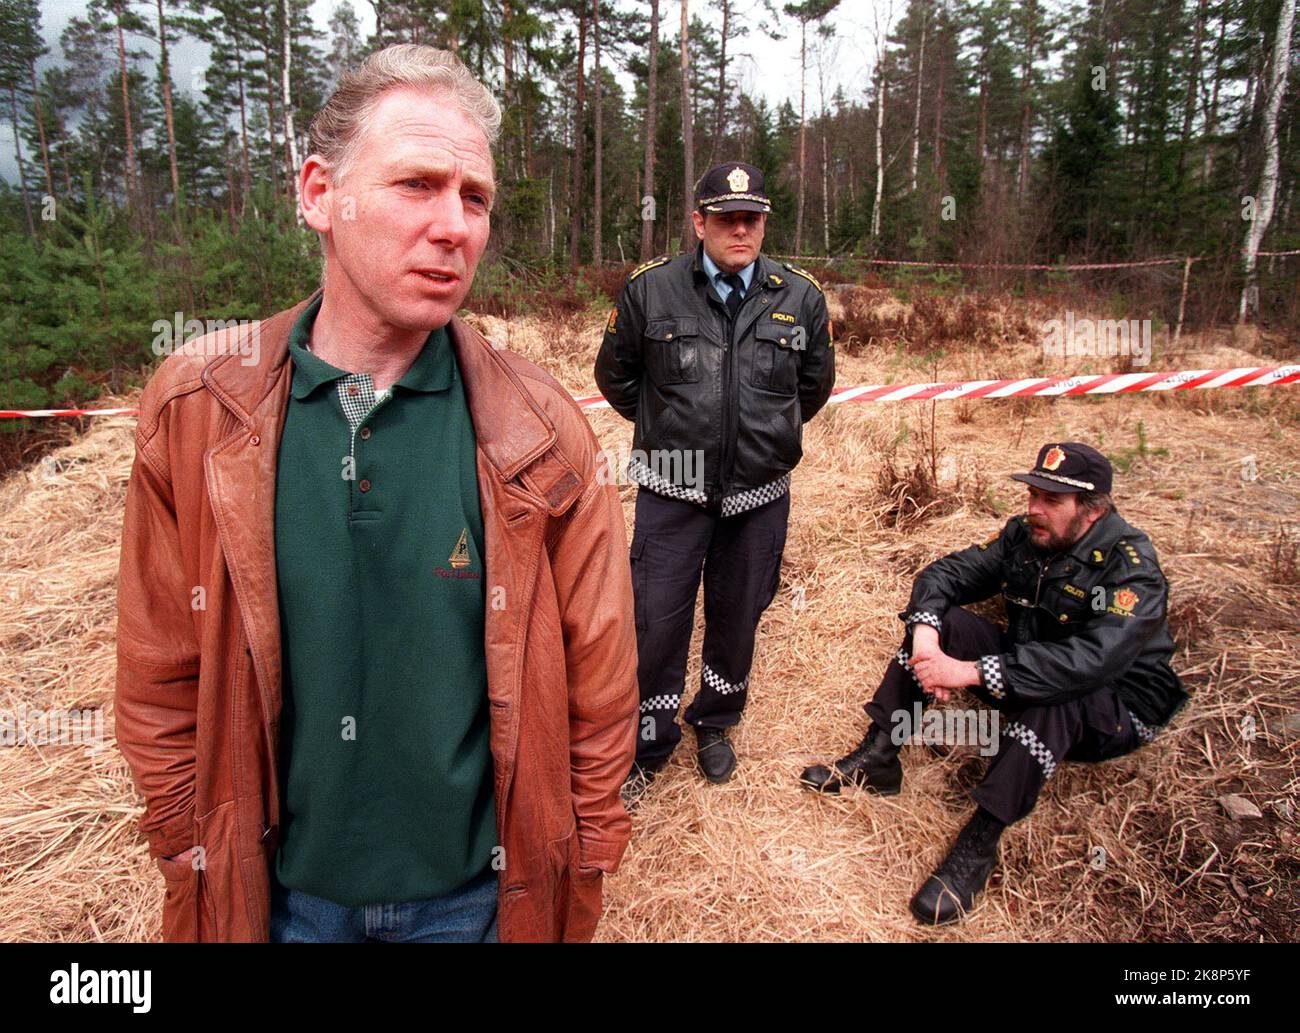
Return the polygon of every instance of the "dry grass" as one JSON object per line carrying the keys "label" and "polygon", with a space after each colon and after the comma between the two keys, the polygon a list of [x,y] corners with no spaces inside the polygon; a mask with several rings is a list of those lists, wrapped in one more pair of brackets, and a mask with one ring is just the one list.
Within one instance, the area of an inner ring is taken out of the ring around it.
{"label": "dry grass", "polygon": [[[762,621],[747,714],[735,737],[742,764],[731,784],[711,787],[694,772],[691,735],[636,812],[633,840],[620,874],[608,880],[603,940],[1294,940],[1300,919],[1297,743],[1271,730],[1300,704],[1294,652],[1300,623],[1295,547],[1300,516],[1299,412],[1294,388],[1081,399],[831,407],[807,428],[779,594]],[[1116,493],[1124,515],[1152,535],[1172,584],[1171,617],[1192,702],[1155,745],[1103,766],[1063,765],[1034,812],[1004,836],[1001,865],[980,909],[960,928],[928,933],[911,920],[905,903],[965,819],[980,762],[973,749],[906,749],[904,793],[887,801],[857,793],[822,800],[800,789],[795,776],[810,761],[837,756],[861,736],[862,710],[901,631],[897,617],[915,570],[937,555],[988,536],[1022,501],[1005,474],[1022,467],[1048,438],[1092,440],[1121,464]],[[71,747],[0,749],[0,939],[144,939],[156,936],[162,886],[133,827],[138,802],[111,735],[114,582],[122,496],[131,460],[129,420],[109,419],[0,486],[0,707],[106,707],[110,746],[96,755]],[[985,300],[899,305],[875,290],[833,291],[833,316],[841,327],[840,384],[1037,373],[1045,367],[1031,330],[1043,313]],[[487,335],[544,364],[572,391],[587,393],[603,312],[554,321],[480,319]],[[1178,356],[1156,354],[1150,368],[1254,364],[1277,345],[1219,335],[1183,341]],[[627,450],[631,427],[609,411],[595,411],[592,423],[605,448]],[[1234,824],[1215,801],[1226,792],[1242,793],[1261,809],[1264,818]],[[924,338],[944,351],[918,367],[912,340]],[[698,684],[698,615],[687,690]],[[1260,730],[1253,742],[1240,733],[1247,716]],[[622,488],[630,531],[634,487]],[[906,324],[920,317],[932,329],[912,334]],[[1104,871],[1092,865],[1097,846],[1106,852]],[[872,339],[844,340],[855,325]],[[1105,370],[1105,359],[1074,367]]]}

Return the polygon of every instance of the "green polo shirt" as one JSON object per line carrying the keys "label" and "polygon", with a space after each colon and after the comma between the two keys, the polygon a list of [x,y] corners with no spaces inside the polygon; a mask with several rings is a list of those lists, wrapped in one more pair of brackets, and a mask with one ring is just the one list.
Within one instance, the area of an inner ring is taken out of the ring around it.
{"label": "green polo shirt", "polygon": [[376,397],[370,375],[337,370],[309,350],[310,332],[320,301],[305,310],[291,331],[292,388],[278,458],[275,507],[275,541],[284,667],[280,757],[282,812],[276,874],[282,884],[348,906],[421,900],[449,893],[488,868],[496,839],[484,634],[483,526],[476,470],[476,439],[450,339],[444,328],[432,331],[413,365],[389,391]]}

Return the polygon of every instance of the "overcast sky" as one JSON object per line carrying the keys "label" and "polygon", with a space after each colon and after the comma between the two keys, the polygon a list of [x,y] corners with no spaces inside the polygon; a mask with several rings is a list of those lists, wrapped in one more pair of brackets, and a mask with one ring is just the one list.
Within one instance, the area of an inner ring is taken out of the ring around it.
{"label": "overcast sky", "polygon": [[[758,0],[737,0],[737,9],[754,25],[747,37],[732,41],[732,52],[738,56],[730,76],[741,91],[752,96],[764,96],[775,105],[788,98],[797,106],[799,95],[799,23],[788,18],[783,40],[773,40],[762,31]],[[828,99],[841,83],[849,97],[861,97],[866,90],[874,47],[874,19],[878,17],[882,25],[897,19],[905,0],[845,0],[829,20],[840,37],[831,53],[825,83]],[[38,71],[63,59],[58,37],[72,18],[85,13],[86,4],[75,0],[42,0],[42,31],[50,52],[38,65]],[[192,70],[206,63],[208,47],[193,40],[183,40],[169,48],[174,85],[183,86],[190,81]],[[9,118],[0,123],[0,176],[16,183],[17,169]],[[661,38],[675,37],[680,21],[680,5],[672,0],[661,0]],[[340,0],[315,0],[311,13],[319,29],[327,35],[330,14]],[[374,31],[374,12],[367,0],[354,0],[352,5],[361,22],[363,37]],[[691,13],[720,28],[720,18],[706,0],[690,0]],[[819,109],[817,69],[810,58],[808,78],[808,101],[810,114]],[[634,0],[615,0],[617,8],[648,10],[648,4]],[[137,37],[127,45],[156,55],[156,47]],[[27,161],[39,158],[24,150]],[[147,9],[140,8],[142,16],[153,17]],[[773,5],[779,10],[784,0],[775,0]],[[620,75],[630,89],[630,76]],[[33,168],[29,165],[29,187]]]}

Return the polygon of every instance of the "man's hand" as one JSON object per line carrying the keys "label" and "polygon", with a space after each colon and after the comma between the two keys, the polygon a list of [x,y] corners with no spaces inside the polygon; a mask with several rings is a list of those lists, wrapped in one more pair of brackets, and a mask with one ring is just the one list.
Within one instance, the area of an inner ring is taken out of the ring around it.
{"label": "man's hand", "polygon": [[939,631],[929,624],[916,623],[912,628],[912,658],[917,659],[943,655],[939,643]]}
{"label": "man's hand", "polygon": [[931,693],[941,702],[945,702],[950,698],[952,691],[979,684],[979,674],[977,666],[973,661],[960,661],[938,650],[934,654],[912,658],[911,666],[925,691]]}
{"label": "man's hand", "polygon": [[172,857],[164,858],[169,861],[189,863],[194,855],[194,848],[192,847]]}

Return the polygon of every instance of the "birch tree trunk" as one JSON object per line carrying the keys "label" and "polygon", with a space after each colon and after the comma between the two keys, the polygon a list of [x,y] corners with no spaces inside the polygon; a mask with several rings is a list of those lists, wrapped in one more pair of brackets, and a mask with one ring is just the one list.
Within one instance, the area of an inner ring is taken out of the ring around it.
{"label": "birch tree trunk", "polygon": [[1265,155],[1253,218],[1248,225],[1242,253],[1245,278],[1239,310],[1239,322],[1244,323],[1248,318],[1257,318],[1259,306],[1257,274],[1257,255],[1260,243],[1272,217],[1276,195],[1279,165],[1277,122],[1285,89],[1290,60],[1290,44],[1294,20],[1295,0],[1282,0],[1275,37],[1262,121]]}

